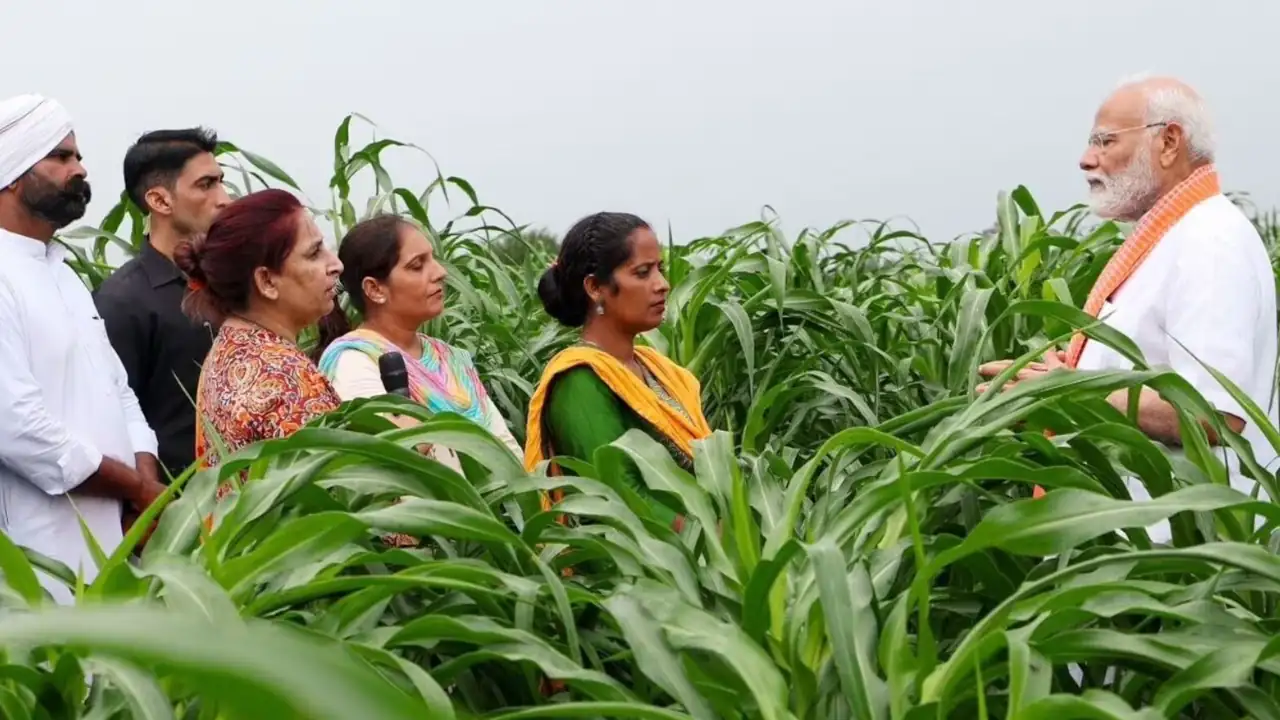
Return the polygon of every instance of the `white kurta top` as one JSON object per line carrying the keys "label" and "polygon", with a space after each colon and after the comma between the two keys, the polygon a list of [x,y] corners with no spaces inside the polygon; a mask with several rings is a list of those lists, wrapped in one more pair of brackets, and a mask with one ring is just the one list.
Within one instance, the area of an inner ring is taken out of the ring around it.
{"label": "white kurta top", "polygon": [[[1171,228],[1100,313],[1102,320],[1137,343],[1150,367],[1171,369],[1187,380],[1216,409],[1247,421],[1242,437],[1249,441],[1258,464],[1274,472],[1278,455],[1238,403],[1200,364],[1208,364],[1231,380],[1277,424],[1278,401],[1274,382],[1277,360],[1277,314],[1274,276],[1264,244],[1250,220],[1226,197],[1218,194],[1195,207]],[[1087,343],[1078,364],[1079,370],[1128,369],[1133,366],[1114,350],[1092,340]],[[1216,448],[1228,467],[1232,486],[1245,493],[1253,491],[1256,482],[1240,474],[1236,454],[1224,448]],[[1167,521],[1148,528],[1154,542],[1169,542],[1171,535]],[[1129,491],[1136,501],[1150,498],[1138,480],[1129,479]]]}
{"label": "white kurta top", "polygon": [[[156,453],[156,441],[127,382],[126,373],[109,342],[87,287],[64,261],[65,248],[0,230],[0,528],[11,540],[67,564],[73,572],[81,571],[88,582],[98,571],[81,532],[77,511],[104,552],[111,553],[122,540],[121,501],[78,494],[73,490],[95,472],[105,456],[135,467],[135,452]],[[42,583],[60,604],[72,602],[72,593],[61,583],[40,573]]]}

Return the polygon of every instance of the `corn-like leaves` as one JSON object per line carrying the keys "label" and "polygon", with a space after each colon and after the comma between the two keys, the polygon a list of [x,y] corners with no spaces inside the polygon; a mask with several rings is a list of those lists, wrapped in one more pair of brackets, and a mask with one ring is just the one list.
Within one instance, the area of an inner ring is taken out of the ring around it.
{"label": "corn-like leaves", "polygon": [[[695,373],[714,435],[696,442],[692,474],[638,430],[585,458],[556,458],[562,474],[528,473],[504,443],[466,419],[389,397],[353,401],[293,435],[225,454],[221,467],[180,476],[160,506],[159,525],[136,560],[144,522],[117,548],[99,548],[100,577],[87,585],[64,565],[0,538],[0,714],[7,718],[142,718],[329,717],[777,719],[1280,717],[1280,664],[1275,617],[1280,600],[1276,505],[1241,491],[1251,481],[1276,498],[1276,470],[1262,463],[1280,444],[1271,409],[1208,367],[1274,448],[1254,448],[1226,428],[1199,388],[1145,360],[1132,340],[1077,308],[1127,229],[1111,222],[1089,227],[1080,207],[1046,217],[1025,187],[998,197],[993,230],[940,245],[885,223],[849,222],[784,238],[772,216],[710,237],[666,244],[669,317],[641,338]],[[423,228],[449,272],[447,310],[424,330],[472,353],[490,398],[522,440],[529,398],[547,359],[575,338],[544,313],[535,288],[556,250],[556,239],[509,219],[411,144],[371,136],[352,114],[334,133],[331,207],[313,210],[341,237],[359,218],[397,212]],[[69,263],[93,288],[111,271],[109,253],[134,254],[144,241],[145,217],[123,197],[98,227],[68,231]],[[1079,331],[1119,351],[1132,370],[1059,373],[1004,389],[1017,371]],[[1182,448],[1160,446],[1104,398],[1142,387],[1156,391],[1180,413]],[[274,162],[226,142],[218,153],[237,194],[295,180]],[[398,151],[432,163],[426,189],[399,187],[387,169]],[[78,609],[50,608],[41,580],[80,588]],[[1001,358],[1018,362],[977,397],[978,364]],[[452,448],[463,461],[459,472],[416,451],[424,443]],[[218,503],[213,488],[242,472],[249,482]],[[1173,543],[1156,546],[1144,528],[1168,521]],[[1258,216],[1258,226],[1276,257],[1275,216]],[[664,506],[686,519],[679,532],[658,519]],[[383,415],[415,417],[421,425],[395,429]],[[549,512],[540,507],[541,492],[566,492]],[[1241,477],[1229,477],[1224,448],[1237,455]],[[621,478],[637,469],[642,492]],[[1132,500],[1134,482],[1153,499]]]}

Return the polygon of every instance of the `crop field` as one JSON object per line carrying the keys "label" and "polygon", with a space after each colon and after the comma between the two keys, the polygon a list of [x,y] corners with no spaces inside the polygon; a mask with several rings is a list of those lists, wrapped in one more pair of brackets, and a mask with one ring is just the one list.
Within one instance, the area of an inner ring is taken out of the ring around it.
{"label": "crop field", "polygon": [[[877,718],[1280,718],[1280,559],[1271,538],[1280,510],[1228,488],[1222,462],[1191,417],[1208,406],[1183,380],[1144,364],[1130,341],[1077,309],[1127,228],[1094,221],[1082,208],[1047,212],[1024,187],[999,196],[992,230],[938,243],[889,225],[851,223],[784,237],[774,221],[753,221],[715,237],[671,239],[667,261],[672,289],[667,322],[644,339],[699,376],[713,436],[698,447],[695,478],[644,436],[627,436],[562,477],[528,474],[495,438],[458,416],[436,416],[392,398],[352,402],[289,438],[246,448],[210,472],[185,474],[173,484],[154,535],[135,559],[140,523],[87,587],[64,568],[0,539],[0,716],[7,718],[321,718],[337,720],[587,718],[825,720]],[[413,152],[388,139],[359,145],[349,117],[335,133],[332,196],[316,213],[337,235],[371,212],[400,212],[427,227],[450,274],[447,312],[425,331],[474,353],[483,380],[521,440],[527,403],[544,363],[573,337],[544,313],[534,292],[554,243],[486,204],[465,180],[443,175],[426,189],[398,187],[382,163],[385,153]],[[1079,327],[1138,360],[1135,371],[1059,374],[1000,393],[975,394],[977,364],[1002,357],[1034,358]],[[66,232],[75,267],[92,287],[111,271],[111,255],[140,248],[145,227],[137,210],[121,203],[98,226]],[[1153,386],[1184,412],[1185,457],[1175,457],[1104,401],[1108,392]],[[228,145],[221,156],[236,191],[297,184],[271,161]],[[679,535],[659,523],[616,474],[623,461],[636,462],[652,492],[691,519]],[[37,566],[79,588],[78,606],[55,609],[36,583]],[[462,475],[413,451],[422,441],[449,446],[464,456]],[[217,478],[248,470],[251,480],[220,504],[212,501]],[[1154,548],[1140,528],[1171,517],[1175,544]],[[1275,259],[1280,239],[1273,216],[1249,208]],[[393,530],[425,539],[418,550],[385,548],[377,537]],[[423,421],[417,428],[397,429],[379,416],[392,406]],[[539,511],[538,490],[569,491],[552,513]],[[1155,500],[1130,502],[1125,477],[1139,477]],[[1275,498],[1276,475],[1255,467],[1256,476]],[[1219,427],[1250,465],[1248,446]],[[207,533],[198,519],[216,507],[216,524]]]}

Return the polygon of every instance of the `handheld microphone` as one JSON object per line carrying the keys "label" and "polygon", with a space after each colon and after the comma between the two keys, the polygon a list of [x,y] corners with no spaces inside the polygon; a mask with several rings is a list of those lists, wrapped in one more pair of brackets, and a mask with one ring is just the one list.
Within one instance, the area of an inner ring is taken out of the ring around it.
{"label": "handheld microphone", "polygon": [[378,363],[382,383],[387,393],[398,395],[405,398],[410,398],[407,371],[404,358],[399,352],[389,352],[379,356]]}

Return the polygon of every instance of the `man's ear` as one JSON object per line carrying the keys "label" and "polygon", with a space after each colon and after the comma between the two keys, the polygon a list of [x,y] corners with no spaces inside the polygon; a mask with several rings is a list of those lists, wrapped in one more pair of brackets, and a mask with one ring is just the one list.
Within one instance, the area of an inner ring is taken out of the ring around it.
{"label": "man's ear", "polygon": [[1162,168],[1169,168],[1177,162],[1179,151],[1187,145],[1185,130],[1180,124],[1172,123],[1165,127],[1161,135],[1161,144],[1159,156],[1159,162]]}
{"label": "man's ear", "polygon": [[168,189],[161,186],[156,186],[146,191],[143,197],[146,207],[141,208],[153,214],[168,215],[172,213],[173,209],[172,196]]}

